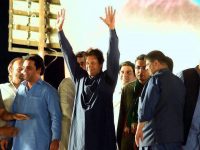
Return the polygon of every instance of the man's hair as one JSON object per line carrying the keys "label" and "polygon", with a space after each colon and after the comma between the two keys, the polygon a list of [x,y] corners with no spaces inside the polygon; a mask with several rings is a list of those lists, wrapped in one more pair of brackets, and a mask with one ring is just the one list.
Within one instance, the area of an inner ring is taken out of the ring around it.
{"label": "man's hair", "polygon": [[165,60],[169,70],[172,72],[173,72],[173,60],[169,57],[167,55],[165,59],[167,60]]}
{"label": "man's hair", "polygon": [[78,51],[80,52],[77,52],[75,56],[77,57],[75,58],[80,57],[85,57],[87,53],[88,52],[82,51]]}
{"label": "man's hair", "polygon": [[173,60],[169,57],[164,55],[161,51],[155,50],[150,52],[146,55],[145,59],[147,59],[151,61],[151,62],[157,60],[162,64],[166,64],[169,70],[172,71],[173,71]]}
{"label": "man's hair", "polygon": [[135,62],[139,60],[145,61],[145,59],[146,55],[144,54],[140,54],[142,55],[137,56]]}
{"label": "man's hair", "polygon": [[95,56],[100,64],[103,64],[104,60],[103,54],[101,50],[97,49],[96,49],[91,48],[87,50],[86,57],[89,56]]}
{"label": "man's hair", "polygon": [[162,52],[158,50],[156,50],[149,52],[145,57],[145,59],[151,61],[152,62],[156,60],[157,60],[161,63],[166,63],[166,57]]}
{"label": "man's hair", "polygon": [[135,67],[134,63],[133,63],[129,61],[124,61],[126,62],[122,62],[119,67],[119,69],[120,71],[122,67],[125,66],[130,66],[133,70],[134,73]]}
{"label": "man's hair", "polygon": [[36,69],[36,70],[41,69],[41,71],[40,75],[43,75],[45,71],[45,67],[43,59],[38,55],[36,53],[35,55],[33,54],[25,56],[22,58],[25,60],[29,60],[34,61]]}
{"label": "man's hair", "polygon": [[12,71],[13,65],[16,61],[21,60],[23,60],[23,58],[19,57],[17,57],[12,60],[10,62],[8,66],[8,76],[10,83],[12,80]]}

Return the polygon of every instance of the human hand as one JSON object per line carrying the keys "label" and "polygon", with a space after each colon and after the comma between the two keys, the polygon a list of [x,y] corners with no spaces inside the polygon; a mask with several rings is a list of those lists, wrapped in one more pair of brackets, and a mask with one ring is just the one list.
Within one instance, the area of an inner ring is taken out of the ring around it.
{"label": "human hand", "polygon": [[139,147],[139,142],[140,140],[143,141],[143,128],[145,124],[145,122],[140,122],[142,123],[138,123],[138,124],[135,136],[135,142],[138,147]]}
{"label": "human hand", "polygon": [[2,139],[0,142],[1,146],[1,150],[6,150],[7,149],[8,141],[7,139]]}
{"label": "human hand", "polygon": [[58,30],[58,31],[62,31],[65,18],[65,9],[60,9],[62,10],[58,11],[57,16],[56,26]]}
{"label": "human hand", "polygon": [[130,129],[126,126],[125,126],[123,131],[123,135],[126,136],[128,136],[130,132]]}
{"label": "human hand", "polygon": [[114,29],[115,27],[115,14],[116,10],[113,10],[112,6],[107,6],[109,7],[105,8],[105,14],[106,14],[105,18],[101,17],[100,18],[110,29]]}
{"label": "human hand", "polygon": [[137,123],[132,123],[131,126],[131,131],[134,135],[136,133],[137,127]]}
{"label": "human hand", "polygon": [[18,120],[27,120],[31,118],[28,116],[28,115],[16,113],[17,114],[13,114],[13,119]]}
{"label": "human hand", "polygon": [[0,135],[6,137],[13,137],[17,135],[19,131],[19,129],[11,126],[2,126],[4,127],[0,127]]}
{"label": "human hand", "polygon": [[50,145],[50,150],[58,150],[59,148],[59,140],[56,140],[56,139],[52,141]]}

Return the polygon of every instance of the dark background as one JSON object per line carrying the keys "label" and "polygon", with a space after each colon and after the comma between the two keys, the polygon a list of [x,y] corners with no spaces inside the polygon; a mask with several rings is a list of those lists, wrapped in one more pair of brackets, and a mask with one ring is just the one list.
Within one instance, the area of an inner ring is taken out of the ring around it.
{"label": "dark background", "polygon": [[[8,50],[8,20],[9,16],[8,12],[9,6],[9,0],[0,0],[0,43],[0,83],[3,83],[8,82],[8,74],[7,67],[9,63],[12,59],[16,57],[20,57],[26,55],[26,54],[10,52]],[[63,58],[60,57],[55,61],[47,68],[45,72],[44,79],[46,81],[52,85],[56,88],[57,88],[59,84],[64,77],[64,69]],[[45,65],[49,64],[54,58],[53,56],[45,56]]]}

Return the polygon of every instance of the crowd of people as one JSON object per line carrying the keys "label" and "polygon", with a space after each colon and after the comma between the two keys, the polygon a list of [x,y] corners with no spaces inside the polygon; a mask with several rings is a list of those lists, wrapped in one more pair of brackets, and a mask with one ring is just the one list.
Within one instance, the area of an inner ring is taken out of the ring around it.
{"label": "crowd of people", "polygon": [[[9,77],[9,82],[0,84],[0,142],[2,150],[110,150],[195,150],[200,150],[199,138],[200,128],[200,64],[195,67],[184,70],[177,75],[173,74],[173,60],[161,51],[157,50],[150,51],[149,53],[139,55],[134,62],[126,61],[119,65],[120,53],[118,46],[119,41],[115,27],[115,10],[111,7],[105,7],[105,17],[101,17],[101,19],[109,29],[110,36],[106,62],[106,70],[102,69],[104,61],[103,52],[99,49],[95,49],[91,48],[86,51],[82,51],[75,54],[71,45],[63,31],[63,26],[65,19],[65,9],[58,11],[57,22],[58,35],[61,49],[71,77],[63,79],[57,90],[49,84],[41,79],[45,71],[45,67],[43,59],[38,55],[28,55],[22,58],[16,58],[11,61],[8,67]],[[118,77],[121,83],[121,87],[119,91],[115,90]],[[118,94],[119,100],[115,100],[114,92]]]}

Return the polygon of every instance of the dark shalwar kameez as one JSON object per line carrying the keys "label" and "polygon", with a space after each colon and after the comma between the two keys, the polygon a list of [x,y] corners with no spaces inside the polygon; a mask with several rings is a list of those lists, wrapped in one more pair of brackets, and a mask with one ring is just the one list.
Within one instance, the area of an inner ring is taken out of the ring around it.
{"label": "dark shalwar kameez", "polygon": [[72,118],[72,123],[70,132],[68,150],[116,150],[116,141],[114,124],[113,107],[113,94],[116,84],[118,75],[119,67],[119,60],[118,39],[115,30],[110,30],[110,43],[109,50],[107,54],[107,70],[98,74],[96,77],[90,78],[86,71],[81,68],[77,62],[71,46],[65,36],[63,32],[59,32],[59,38],[62,51],[72,77],[75,83],[76,87],[76,95],[74,103],[73,113]]}

